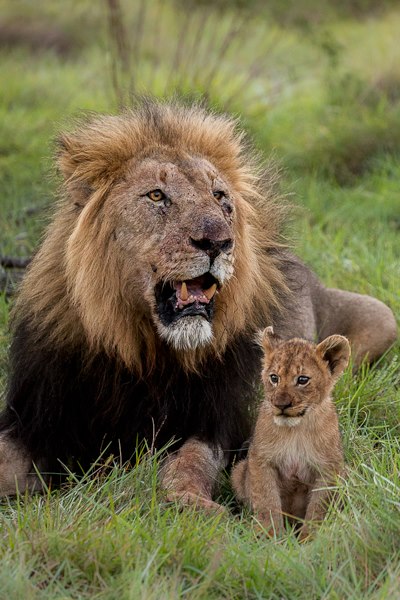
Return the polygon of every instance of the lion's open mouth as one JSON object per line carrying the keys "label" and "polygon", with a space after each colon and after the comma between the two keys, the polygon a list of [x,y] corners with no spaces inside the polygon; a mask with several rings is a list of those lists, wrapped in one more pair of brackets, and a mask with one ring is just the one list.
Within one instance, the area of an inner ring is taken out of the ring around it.
{"label": "lion's open mouth", "polygon": [[163,324],[167,326],[178,319],[188,316],[199,316],[204,317],[207,321],[212,321],[215,296],[219,287],[218,281],[208,272],[198,277],[182,281],[166,282],[161,282],[156,285],[155,290],[155,296],[158,314]]}

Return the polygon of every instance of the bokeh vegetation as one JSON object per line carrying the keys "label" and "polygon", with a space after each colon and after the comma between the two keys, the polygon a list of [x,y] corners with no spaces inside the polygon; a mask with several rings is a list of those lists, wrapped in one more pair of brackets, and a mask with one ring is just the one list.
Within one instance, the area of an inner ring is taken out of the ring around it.
{"label": "bokeh vegetation", "polygon": [[[400,315],[400,47],[398,43],[400,9],[395,1],[272,0],[268,2],[181,2],[170,0],[122,2],[0,0],[0,184],[0,255],[25,257],[35,252],[52,206],[58,183],[51,156],[53,136],[82,110],[115,112],[135,92],[149,91],[160,96],[179,90],[192,98],[205,97],[211,107],[237,114],[259,151],[267,158],[272,154],[282,167],[281,187],[297,208],[289,231],[295,250],[327,284],[374,295]],[[233,511],[224,517],[212,517],[164,505],[156,487],[157,458],[141,452],[132,468],[120,465],[71,480],[65,489],[39,497],[3,501],[0,510],[0,598],[96,598],[100,599],[173,598],[400,598],[400,390],[399,345],[376,365],[363,368],[355,378],[347,371],[336,392],[350,477],[339,485],[343,509],[334,506],[315,540],[301,546],[290,531],[283,541],[255,537],[250,514]],[[0,294],[0,386],[4,389],[7,367],[8,326],[11,302]],[[228,485],[224,485],[221,499],[228,507],[234,504]]]}

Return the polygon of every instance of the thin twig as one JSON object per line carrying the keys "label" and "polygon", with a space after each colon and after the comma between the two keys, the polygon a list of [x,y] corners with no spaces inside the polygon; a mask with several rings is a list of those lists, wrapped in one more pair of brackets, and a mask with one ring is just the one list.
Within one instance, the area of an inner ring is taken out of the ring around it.
{"label": "thin twig", "polygon": [[116,48],[118,57],[121,62],[122,69],[126,72],[128,72],[130,67],[130,56],[126,33],[123,21],[121,6],[119,0],[107,0],[109,11],[109,21],[108,19],[110,34]]}
{"label": "thin twig", "polygon": [[155,88],[155,83],[161,60],[160,61],[161,55],[159,51],[160,46],[163,47],[163,44],[161,39],[162,35],[162,28],[163,18],[165,6],[165,0],[158,0],[157,6],[155,11],[156,15],[154,19],[154,32],[153,39],[154,43],[153,52],[154,59],[153,60],[153,65],[151,69],[149,69],[149,75],[147,87],[148,90]]}
{"label": "thin twig", "polygon": [[133,36],[132,59],[132,65],[137,69],[135,73],[133,69],[131,69],[129,83],[129,92],[132,96],[137,90],[137,78],[138,66],[140,65],[141,55],[141,43],[144,30],[145,32],[146,14],[146,0],[141,0],[137,14],[135,31]]}
{"label": "thin twig", "polygon": [[119,0],[106,0],[106,4],[108,9],[107,18],[110,44],[111,66],[111,80],[114,91],[119,107],[122,107],[124,103],[124,97],[123,88],[120,80],[123,74],[130,71],[129,58],[130,52],[127,43],[127,38],[123,24],[122,11]]}

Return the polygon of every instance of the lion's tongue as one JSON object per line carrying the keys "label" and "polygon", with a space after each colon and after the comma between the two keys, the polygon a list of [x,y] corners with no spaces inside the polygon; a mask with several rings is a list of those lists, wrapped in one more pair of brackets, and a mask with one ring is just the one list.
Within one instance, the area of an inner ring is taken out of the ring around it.
{"label": "lion's tongue", "polygon": [[215,293],[217,285],[213,284],[209,289],[205,290],[202,288],[203,283],[203,278],[200,277],[182,282],[175,282],[177,302],[176,307],[180,309],[192,303],[201,304],[208,304]]}

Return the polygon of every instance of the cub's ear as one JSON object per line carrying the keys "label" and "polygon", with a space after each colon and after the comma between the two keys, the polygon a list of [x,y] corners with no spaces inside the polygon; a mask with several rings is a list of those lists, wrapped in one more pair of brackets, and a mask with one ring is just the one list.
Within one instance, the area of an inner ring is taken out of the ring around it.
{"label": "cub's ear", "polygon": [[318,344],[316,349],[318,354],[327,362],[331,373],[335,379],[339,378],[347,366],[349,361],[351,351],[349,342],[344,336],[338,335],[333,335],[328,337],[319,344]]}
{"label": "cub's ear", "polygon": [[263,330],[260,331],[258,335],[258,341],[262,347],[266,355],[270,354],[279,342],[280,338],[275,334],[272,326],[268,326]]}

